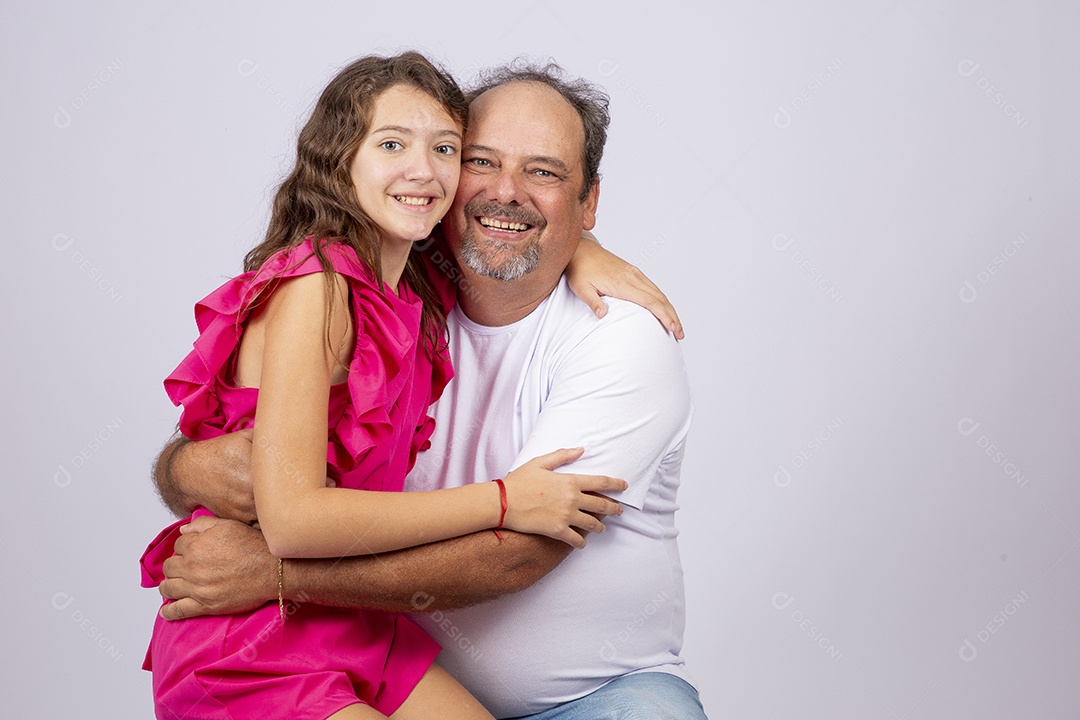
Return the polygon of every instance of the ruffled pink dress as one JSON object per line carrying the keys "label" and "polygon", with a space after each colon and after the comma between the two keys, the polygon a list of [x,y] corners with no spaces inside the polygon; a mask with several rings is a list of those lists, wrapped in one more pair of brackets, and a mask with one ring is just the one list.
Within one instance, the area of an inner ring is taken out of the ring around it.
{"label": "ruffled pink dress", "polygon": [[[395,613],[288,603],[286,621],[281,621],[276,601],[249,613],[170,622],[157,617],[144,668],[152,671],[157,718],[222,719],[324,718],[359,700],[388,716],[398,708],[437,656],[441,647],[407,618]],[[334,269],[348,280],[358,339],[347,382],[332,387],[329,402],[327,458],[329,475],[345,488],[399,492],[418,451],[425,448],[434,426],[426,408],[438,397],[453,374],[447,357],[430,362],[420,333],[421,301],[403,282],[400,296],[379,291],[372,274],[348,246],[327,242],[324,252]],[[189,438],[199,441],[253,426],[258,390],[230,385],[232,367],[244,327],[246,301],[269,281],[323,271],[309,241],[271,257],[261,269],[232,279],[195,306],[199,335],[193,350],[164,383],[172,402],[184,406],[179,428]],[[162,563],[173,554],[173,545],[186,518],[165,529],[148,547],[141,560],[143,587],[155,587],[164,579]],[[453,296],[448,287],[439,289],[446,299]]]}

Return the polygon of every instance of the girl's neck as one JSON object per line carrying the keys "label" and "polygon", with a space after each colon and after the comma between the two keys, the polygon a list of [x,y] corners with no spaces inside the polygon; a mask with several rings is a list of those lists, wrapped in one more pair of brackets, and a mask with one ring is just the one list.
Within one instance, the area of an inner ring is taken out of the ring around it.
{"label": "girl's neck", "polygon": [[398,247],[389,243],[384,243],[381,249],[381,263],[382,279],[394,294],[398,294],[398,289],[411,249],[411,243]]}

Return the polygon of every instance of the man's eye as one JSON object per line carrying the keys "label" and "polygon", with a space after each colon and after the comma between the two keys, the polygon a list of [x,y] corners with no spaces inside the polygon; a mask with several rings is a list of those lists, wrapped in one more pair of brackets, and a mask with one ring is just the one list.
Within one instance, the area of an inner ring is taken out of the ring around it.
{"label": "man's eye", "polygon": [[489,160],[482,158],[471,158],[465,161],[477,167],[482,167],[486,168],[492,166]]}
{"label": "man's eye", "polygon": [[401,149],[402,145],[396,141],[385,141],[380,143],[380,147],[385,150],[392,151],[396,150]]}
{"label": "man's eye", "polygon": [[542,178],[550,178],[555,177],[554,173],[543,169],[539,169],[534,171],[536,175]]}

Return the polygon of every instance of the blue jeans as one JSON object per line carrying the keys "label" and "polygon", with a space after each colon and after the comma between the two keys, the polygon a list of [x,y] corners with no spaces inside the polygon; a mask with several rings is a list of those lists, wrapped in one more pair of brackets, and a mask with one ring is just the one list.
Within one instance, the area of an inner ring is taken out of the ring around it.
{"label": "blue jeans", "polygon": [[668,673],[650,672],[623,676],[605,685],[591,694],[540,713],[524,717],[516,720],[707,720],[696,690],[682,679]]}

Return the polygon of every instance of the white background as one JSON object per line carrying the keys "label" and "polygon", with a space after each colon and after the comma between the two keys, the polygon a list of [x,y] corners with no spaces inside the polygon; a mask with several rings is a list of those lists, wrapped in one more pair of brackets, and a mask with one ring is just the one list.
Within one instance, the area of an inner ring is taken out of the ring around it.
{"label": "white background", "polygon": [[1080,711],[1080,623],[1075,609],[1080,561],[1076,271],[1080,154],[1077,137],[1080,12],[1076,4],[878,0],[860,3],[615,3],[534,2],[313,4],[310,8],[167,0],[151,3],[21,3],[4,11],[0,193],[7,240],[3,302],[2,396],[4,485],[0,529],[3,714],[7,717],[150,717],[150,676],[139,669],[159,597],[138,587],[138,554],[169,518],[150,489],[148,466],[177,418],[160,385],[193,341],[192,304],[238,268],[265,228],[268,198],[292,159],[295,135],[319,91],[340,66],[361,54],[417,48],[448,64],[464,83],[479,68],[523,54],[548,57],[609,89],[614,120],[604,163],[598,234],[606,244],[647,271],[675,300],[690,335],[683,344],[698,405],[678,515],[689,596],[685,654],[711,718],[1075,718]]}

